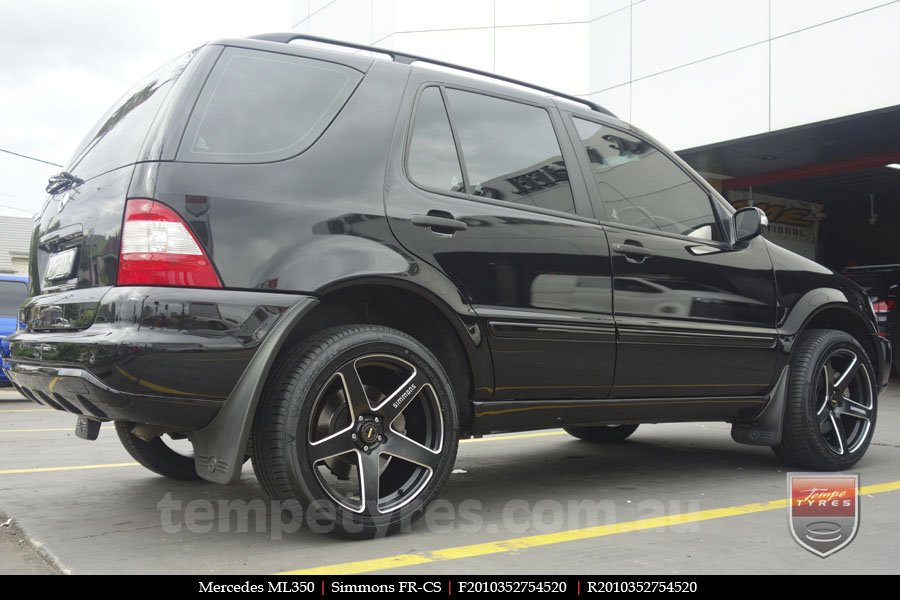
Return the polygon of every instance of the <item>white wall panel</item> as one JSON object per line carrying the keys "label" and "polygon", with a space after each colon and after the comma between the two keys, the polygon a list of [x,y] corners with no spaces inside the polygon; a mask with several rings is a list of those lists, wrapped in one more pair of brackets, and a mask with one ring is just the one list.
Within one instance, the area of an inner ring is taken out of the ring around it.
{"label": "white wall panel", "polygon": [[308,18],[309,14],[309,0],[292,0],[292,24],[296,24]]}
{"label": "white wall panel", "polygon": [[614,113],[620,119],[624,121],[630,121],[631,110],[630,106],[631,100],[631,83],[620,86],[596,93],[590,95],[590,99],[596,103]]}
{"label": "white wall panel", "polygon": [[337,0],[319,11],[312,14],[308,19],[310,32],[315,35],[359,43],[370,44],[371,20],[371,0]]}
{"label": "white wall panel", "polygon": [[589,35],[590,91],[595,92],[623,84],[631,80],[631,52],[630,11],[625,10],[616,12],[592,21],[589,26]]}
{"label": "white wall panel", "polygon": [[631,120],[638,126],[645,129],[672,149],[679,150],[714,142],[732,139],[766,131],[768,127],[768,53],[766,45],[759,45],[687,66],[632,83]]}
{"label": "white wall panel", "polygon": [[493,70],[494,31],[491,27],[487,29],[467,29],[414,33],[396,33],[390,40],[390,47],[399,50],[489,71]]}
{"label": "white wall panel", "polygon": [[375,43],[387,37],[396,31],[396,6],[394,0],[372,0],[372,42]]}
{"label": "white wall panel", "polygon": [[[394,0],[397,32],[402,32],[484,27],[492,27],[494,23],[494,0]],[[375,0],[376,6],[380,0]]]}
{"label": "white wall panel", "polygon": [[494,0],[496,4],[495,16],[496,20],[496,26],[525,25],[576,22],[583,22],[590,19],[590,0],[564,0],[555,2],[546,0]]}
{"label": "white wall panel", "polygon": [[766,40],[768,36],[768,0],[645,0],[632,6],[633,58],[633,78],[640,78]]}
{"label": "white wall panel", "polygon": [[588,23],[576,24],[509,27],[496,29],[496,72],[505,75],[553,88],[573,95],[590,93],[588,71],[589,52],[588,41]]}
{"label": "white wall panel", "polygon": [[631,0],[590,0],[590,18],[594,19],[624,8],[631,6],[632,2]]}
{"label": "white wall panel", "polygon": [[310,13],[312,13],[320,10],[326,6],[336,1],[337,0],[309,0],[309,9]]}
{"label": "white wall panel", "polygon": [[792,34],[772,41],[772,128],[777,129],[894,105],[900,104],[900,77],[896,77],[898,57],[900,53],[900,3]]}
{"label": "white wall panel", "polygon": [[805,28],[830,21],[880,5],[885,4],[886,0],[771,0],[771,36],[776,37]]}

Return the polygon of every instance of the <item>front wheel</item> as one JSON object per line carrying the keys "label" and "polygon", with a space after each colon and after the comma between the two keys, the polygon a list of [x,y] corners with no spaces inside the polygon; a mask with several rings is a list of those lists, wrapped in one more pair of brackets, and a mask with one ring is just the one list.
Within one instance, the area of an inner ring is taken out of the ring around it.
{"label": "front wheel", "polygon": [[328,330],[290,351],[279,364],[260,403],[253,427],[253,467],[263,488],[273,499],[295,502],[305,512],[299,516],[319,531],[354,538],[368,538],[395,533],[421,516],[452,470],[458,443],[457,411],[453,389],[443,368],[427,348],[415,339],[399,331],[376,325],[349,325]]}
{"label": "front wheel", "polygon": [[811,330],[798,340],[790,365],[790,377],[781,443],[772,449],[787,464],[801,468],[819,470],[842,470],[853,466],[865,453],[873,436],[877,413],[877,402],[874,371],[868,357],[858,341],[845,332],[830,330]]}

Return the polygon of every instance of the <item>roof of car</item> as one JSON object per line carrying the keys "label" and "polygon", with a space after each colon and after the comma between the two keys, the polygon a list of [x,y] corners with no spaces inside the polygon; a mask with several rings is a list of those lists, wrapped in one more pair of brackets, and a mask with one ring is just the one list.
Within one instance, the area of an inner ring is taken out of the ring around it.
{"label": "roof of car", "polygon": [[388,57],[395,62],[408,65],[419,63],[455,70],[462,75],[472,75],[522,87],[533,92],[539,92],[555,98],[560,98],[587,108],[593,112],[612,117],[616,117],[612,112],[588,99],[572,95],[545,87],[498,74],[440,60],[402,52],[396,50],[292,32],[262,34],[239,40],[220,40],[212,43],[227,45],[240,45],[246,47],[269,47],[273,43],[289,46],[291,42],[298,40],[319,44],[315,47],[299,47],[294,45],[290,48],[298,54],[308,53],[328,59],[337,59],[364,72],[371,63],[371,59],[359,55],[321,47],[321,45],[344,48],[373,53]]}

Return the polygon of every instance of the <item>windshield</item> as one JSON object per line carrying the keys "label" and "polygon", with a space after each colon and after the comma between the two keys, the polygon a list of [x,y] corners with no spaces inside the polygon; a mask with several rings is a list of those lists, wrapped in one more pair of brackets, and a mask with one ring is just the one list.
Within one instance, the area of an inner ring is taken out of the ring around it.
{"label": "windshield", "polygon": [[0,281],[0,317],[17,317],[20,305],[23,303],[27,296],[26,283],[14,281]]}

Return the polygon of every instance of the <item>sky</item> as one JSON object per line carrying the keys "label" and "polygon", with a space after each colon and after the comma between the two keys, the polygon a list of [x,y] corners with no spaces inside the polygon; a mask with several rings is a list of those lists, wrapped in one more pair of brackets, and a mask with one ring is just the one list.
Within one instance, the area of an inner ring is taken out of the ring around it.
{"label": "sky", "polygon": [[[152,71],[181,54],[210,40],[291,29],[291,1],[283,0],[0,0],[0,148],[55,163],[64,164],[91,127],[124,92]],[[0,215],[27,217],[36,214],[47,195],[44,191],[48,177],[60,171],[60,167],[48,165],[0,152]]]}

